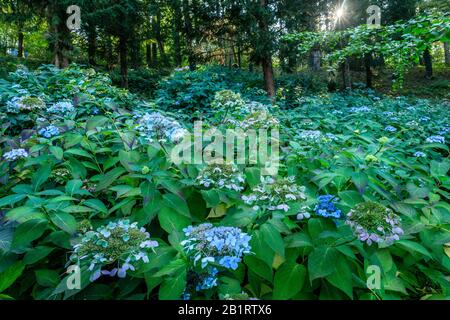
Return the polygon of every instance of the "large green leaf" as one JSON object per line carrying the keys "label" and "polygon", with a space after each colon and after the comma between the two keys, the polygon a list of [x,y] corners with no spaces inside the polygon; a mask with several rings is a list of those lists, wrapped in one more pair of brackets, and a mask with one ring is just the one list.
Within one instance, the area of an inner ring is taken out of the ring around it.
{"label": "large green leaf", "polygon": [[302,265],[298,264],[294,262],[286,262],[276,271],[274,279],[274,283],[273,298],[281,300],[287,300],[291,298],[297,294],[302,288],[304,284],[306,277],[306,268]]}

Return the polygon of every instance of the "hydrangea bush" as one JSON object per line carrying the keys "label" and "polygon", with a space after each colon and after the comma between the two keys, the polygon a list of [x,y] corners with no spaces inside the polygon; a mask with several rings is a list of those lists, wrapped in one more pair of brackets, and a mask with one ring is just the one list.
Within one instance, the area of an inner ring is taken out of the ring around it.
{"label": "hydrangea bush", "polygon": [[[373,91],[356,91],[279,99],[275,108],[258,91],[258,78],[246,83],[248,74],[216,68],[177,72],[161,83],[155,101],[142,101],[126,91],[112,86],[109,78],[93,70],[72,66],[63,70],[44,66],[34,71],[18,70],[0,83],[0,297],[7,299],[237,299],[442,299],[449,296],[448,269],[450,263],[448,243],[450,179],[448,102],[380,95]],[[261,168],[253,164],[173,164],[170,155],[178,140],[192,125],[193,118],[201,118],[206,129],[217,123],[211,112],[214,99],[217,104],[231,104],[234,98],[241,109],[230,117],[235,123],[223,123],[218,131],[234,125],[247,129],[278,127],[280,134],[280,165],[277,176],[265,176]],[[381,287],[368,289],[368,266],[378,266],[381,273]],[[73,266],[79,266],[81,281],[79,290],[68,289]],[[12,107],[30,105],[25,97],[32,97],[39,107]]]}

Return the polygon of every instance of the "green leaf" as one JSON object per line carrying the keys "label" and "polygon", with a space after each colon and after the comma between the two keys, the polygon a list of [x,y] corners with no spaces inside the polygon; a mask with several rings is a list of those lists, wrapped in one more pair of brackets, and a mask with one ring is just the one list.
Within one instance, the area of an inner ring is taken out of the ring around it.
{"label": "green leaf", "polygon": [[189,208],[185,200],[178,196],[174,194],[169,193],[163,195],[163,200],[165,204],[184,216],[190,218],[190,213]]}
{"label": "green leaf", "polygon": [[275,274],[274,281],[273,298],[277,300],[287,300],[291,298],[301,291],[305,281],[306,277],[306,268],[302,265],[298,264],[294,262],[286,262],[279,268]]}
{"label": "green leaf", "polygon": [[260,229],[262,238],[266,244],[267,245],[282,257],[284,258],[284,243],[282,238],[280,234],[273,226],[268,223],[267,223],[263,225],[262,225]]}
{"label": "green leaf", "polygon": [[31,207],[25,206],[21,207],[19,207],[11,210],[7,212],[6,217],[7,218],[12,221],[16,221],[20,223],[22,223],[28,220],[38,219],[42,219],[45,220],[46,218],[44,214],[37,210]]}
{"label": "green leaf", "polygon": [[159,290],[159,300],[176,300],[180,299],[185,289],[186,285],[186,270],[183,270],[173,277],[166,278],[162,283]]}
{"label": "green leaf", "polygon": [[64,152],[62,148],[57,146],[50,146],[49,149],[50,152],[54,155],[56,159],[61,160],[63,159],[63,156]]}
{"label": "green leaf", "polygon": [[246,256],[244,259],[245,264],[248,266],[249,270],[253,271],[258,276],[271,282],[273,277],[272,268],[270,267],[265,263],[261,260],[256,257],[252,256]]}
{"label": "green leaf", "polygon": [[18,202],[24,199],[28,195],[22,194],[13,194],[0,199],[0,207],[2,207],[9,206]]}
{"label": "green leaf", "polygon": [[290,235],[285,238],[286,248],[297,248],[308,247],[312,247],[313,245],[309,236],[305,233],[297,233]]}
{"label": "green leaf", "polygon": [[407,240],[399,240],[401,241],[397,241],[396,244],[397,245],[411,252],[416,252],[421,254],[431,259],[433,259],[431,255],[425,247],[424,247],[420,244],[419,243]]}
{"label": "green leaf", "polygon": [[34,191],[38,191],[39,187],[48,179],[51,173],[51,167],[49,164],[45,164],[40,167],[40,168],[33,176],[31,181],[34,189]]}
{"label": "green leaf", "polygon": [[37,246],[26,253],[24,257],[23,262],[28,265],[33,264],[46,257],[56,248],[45,246]]}
{"label": "green leaf", "polygon": [[364,194],[366,188],[369,182],[367,174],[360,172],[354,172],[352,175],[352,180],[358,190],[360,194]]}
{"label": "green leaf", "polygon": [[432,161],[431,162],[431,168],[430,172],[433,177],[437,178],[446,177],[448,172],[450,169],[450,161],[445,160],[441,162],[438,162],[434,160]]}
{"label": "green leaf", "polygon": [[28,246],[31,242],[39,238],[44,233],[48,226],[48,222],[45,220],[29,220],[19,225],[15,231],[13,239],[11,246],[12,249],[16,249]]}
{"label": "green leaf", "polygon": [[68,213],[64,212],[59,212],[57,213],[50,213],[50,218],[53,223],[61,229],[65,231],[70,234],[74,234],[76,232],[77,228],[77,224],[76,220],[73,216]]}
{"label": "green leaf", "polygon": [[314,249],[308,258],[308,270],[311,283],[314,279],[326,277],[334,272],[338,257],[338,253],[336,249],[332,247],[321,246]]}
{"label": "green leaf", "polygon": [[83,202],[83,205],[101,212],[106,214],[107,212],[108,214],[108,210],[107,208],[103,202],[97,199],[90,199]]}
{"label": "green leaf", "polygon": [[36,270],[35,273],[37,283],[42,286],[47,287],[55,287],[58,285],[59,281],[59,273],[53,270],[46,269],[42,269],[40,270]]}
{"label": "green leaf", "polygon": [[101,176],[99,183],[97,184],[96,191],[100,191],[105,189],[108,187],[122,175],[127,171],[124,168],[118,167]]}
{"label": "green leaf", "polygon": [[352,273],[346,259],[340,254],[335,267],[334,272],[330,275],[326,277],[326,278],[332,285],[346,293],[352,300],[353,296]]}
{"label": "green leaf", "polygon": [[4,291],[11,286],[22,273],[25,267],[25,265],[20,260],[12,265],[7,269],[5,271],[0,273],[0,293]]}
{"label": "green leaf", "polygon": [[172,208],[167,207],[163,207],[158,214],[159,221],[161,226],[166,232],[170,233],[174,231],[180,231],[191,224],[191,220],[188,218],[180,214]]}

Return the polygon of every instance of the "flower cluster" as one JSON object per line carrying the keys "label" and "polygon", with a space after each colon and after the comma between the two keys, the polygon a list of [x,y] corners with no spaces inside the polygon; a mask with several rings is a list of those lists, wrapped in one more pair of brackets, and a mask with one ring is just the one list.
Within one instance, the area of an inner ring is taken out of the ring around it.
{"label": "flower cluster", "polygon": [[10,101],[7,102],[7,112],[12,113],[19,113],[22,111],[31,111],[45,108],[45,103],[41,98],[29,96],[23,96],[21,97],[15,97]]}
{"label": "flower cluster", "polygon": [[306,200],[305,187],[299,186],[295,182],[295,177],[289,177],[278,180],[274,180],[271,176],[267,177],[262,177],[261,182],[253,191],[250,195],[246,195],[242,196],[242,200],[247,204],[253,206],[254,210],[266,209],[272,211],[280,210],[286,212],[290,210],[290,203]]}
{"label": "flower cluster", "polygon": [[322,139],[322,135],[321,131],[313,130],[303,130],[305,131],[301,131],[298,136],[300,140],[307,142],[320,142]]}
{"label": "flower cluster", "polygon": [[239,128],[245,131],[245,130],[254,129],[252,130],[264,129],[269,130],[267,129],[275,128],[279,126],[279,120],[275,118],[265,109],[257,109],[248,114],[243,120],[229,119],[228,118],[227,122],[230,126],[235,128]]}
{"label": "flower cluster", "polygon": [[427,156],[424,152],[418,151],[414,153],[414,157],[419,158],[425,158]]}
{"label": "flower cluster", "polygon": [[384,131],[393,133],[397,131],[398,130],[394,127],[390,125],[389,125],[385,127],[384,130]]}
{"label": "flower cluster", "polygon": [[141,134],[147,141],[152,142],[155,138],[158,140],[163,140],[167,139],[174,143],[178,142],[189,132],[181,126],[180,123],[161,114],[162,113],[155,112],[153,113],[147,113],[140,117],[139,118],[138,125],[137,129]]}
{"label": "flower cluster", "polygon": [[75,111],[75,108],[71,102],[67,101],[62,101],[54,104],[47,108],[47,112],[53,114],[55,114],[63,116],[67,114],[72,113]]}
{"label": "flower cluster", "polygon": [[350,112],[355,113],[364,113],[371,112],[371,108],[370,108],[366,106],[361,106],[363,107],[354,107],[350,108]]}
{"label": "flower cluster", "polygon": [[346,222],[353,230],[359,240],[365,242],[369,245],[376,243],[386,245],[391,245],[394,241],[399,240],[401,235],[404,233],[400,225],[400,218],[390,209],[378,203],[370,202],[365,202],[359,204],[348,213]]}
{"label": "flower cluster", "polygon": [[3,156],[6,161],[14,161],[18,159],[25,158],[27,158],[29,155],[27,151],[23,149],[19,148],[21,149],[14,149],[4,154]]}
{"label": "flower cluster", "polygon": [[435,136],[431,136],[426,139],[426,142],[429,143],[438,143],[445,144],[445,137],[436,135]]}
{"label": "flower cluster", "polygon": [[339,219],[341,216],[341,210],[337,209],[335,205],[339,200],[338,198],[332,195],[325,195],[323,196],[319,196],[318,199],[318,203],[315,207],[314,210],[317,215],[327,218],[329,217]]}
{"label": "flower cluster", "polygon": [[212,164],[202,170],[196,180],[202,186],[209,188],[224,189],[233,190],[239,192],[243,190],[244,188],[245,179],[238,169],[234,164]]}
{"label": "flower cluster", "polygon": [[56,136],[60,134],[60,132],[58,128],[52,125],[49,126],[44,128],[43,128],[38,131],[38,134],[46,138],[50,138],[54,136]]}
{"label": "flower cluster", "polygon": [[[180,243],[193,264],[193,270],[189,271],[190,279],[188,282],[196,291],[207,290],[217,285],[217,276],[220,268],[236,270],[240,261],[242,260],[243,255],[252,253],[249,243],[251,236],[234,227],[222,227],[224,226],[215,227],[211,224],[205,223],[195,227],[193,226],[186,227],[183,231],[187,239]],[[189,289],[184,293],[188,295]]]}
{"label": "flower cluster", "polygon": [[132,223],[128,220],[120,220],[117,222],[111,222],[107,225],[99,228],[95,231],[89,231],[85,233],[80,243],[75,245],[73,253],[70,260],[80,263],[85,262],[89,265],[88,269],[91,273],[90,280],[95,281],[102,275],[117,276],[121,278],[125,277],[128,270],[135,271],[136,263],[141,260],[145,263],[149,263],[148,250],[158,246],[158,242],[150,240],[150,234],[143,228],[138,228],[136,223]]}

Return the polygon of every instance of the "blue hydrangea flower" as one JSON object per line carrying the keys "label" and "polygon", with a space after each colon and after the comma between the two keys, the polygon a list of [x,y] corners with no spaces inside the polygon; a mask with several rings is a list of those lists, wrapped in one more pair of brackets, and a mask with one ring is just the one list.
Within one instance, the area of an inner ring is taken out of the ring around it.
{"label": "blue hydrangea flower", "polygon": [[90,280],[94,281],[103,275],[122,278],[126,277],[128,270],[135,271],[139,261],[145,263],[149,263],[149,251],[158,246],[158,242],[150,240],[150,234],[143,228],[139,228],[136,223],[132,223],[128,220],[120,220],[117,222],[110,222],[106,226],[102,226],[95,231],[89,231],[84,234],[80,242],[74,246],[73,253],[70,260],[79,264],[88,264],[88,269],[91,273]]}
{"label": "blue hydrangea flower", "polygon": [[196,226],[190,226],[182,230],[187,238],[181,244],[192,264],[191,268],[188,274],[188,287],[183,296],[190,298],[190,294],[195,291],[207,290],[217,285],[217,275],[221,271],[220,267],[224,269],[236,270],[241,262],[243,255],[251,253],[251,248],[249,244],[251,236],[234,227],[215,227],[211,224],[206,223]]}
{"label": "blue hydrangea flower", "polygon": [[445,137],[436,135],[435,136],[431,136],[428,138],[426,140],[427,143],[438,143],[445,144]]}
{"label": "blue hydrangea flower", "polygon": [[60,132],[58,128],[52,125],[49,126],[44,128],[43,128],[38,131],[39,135],[40,135],[46,138],[50,138],[54,136],[56,136],[60,134]]}
{"label": "blue hydrangea flower", "polygon": [[7,161],[14,161],[18,159],[25,158],[26,158],[29,156],[28,152],[24,149],[14,149],[10,151],[5,153],[3,156],[3,158]]}
{"label": "blue hydrangea flower", "polygon": [[338,198],[332,195],[323,195],[325,196],[320,196],[318,197],[318,201],[319,203],[315,206],[314,210],[317,215],[327,218],[329,217],[339,219],[341,216],[341,210],[337,209],[335,205],[339,200]]}
{"label": "blue hydrangea flower", "polygon": [[425,158],[426,156],[426,154],[424,152],[418,151],[414,153],[414,157],[419,158]]}
{"label": "blue hydrangea flower", "polygon": [[391,132],[392,133],[397,131],[398,130],[394,127],[389,125],[390,126],[386,126],[384,130],[388,132]]}

